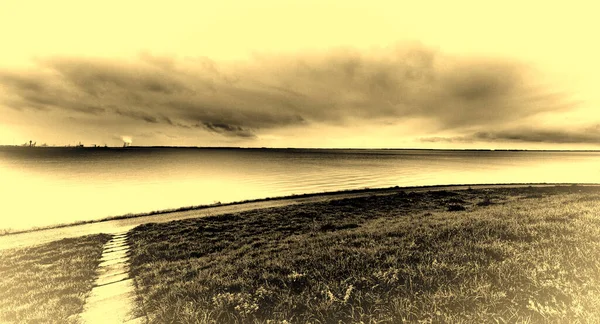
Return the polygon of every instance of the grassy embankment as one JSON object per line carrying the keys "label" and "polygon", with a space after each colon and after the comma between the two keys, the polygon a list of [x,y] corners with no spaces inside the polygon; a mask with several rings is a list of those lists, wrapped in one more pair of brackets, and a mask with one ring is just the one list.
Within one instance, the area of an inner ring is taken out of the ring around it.
{"label": "grassy embankment", "polygon": [[115,216],[109,216],[104,218],[91,220],[79,221],[68,223],[55,224],[46,226],[38,226],[27,229],[17,230],[9,228],[4,228],[0,229],[0,236],[33,232],[48,229],[54,229],[88,224],[99,223],[109,221],[135,218],[180,212],[196,210],[200,210],[217,207],[240,205],[258,202],[274,201],[295,198],[306,198],[320,196],[336,195],[342,193],[349,193],[376,192],[388,191],[391,189],[397,189],[401,188],[397,186],[393,188],[374,188],[354,189],[334,191],[329,192],[313,193],[295,194],[284,196],[280,196],[251,199],[225,203],[217,202],[210,204],[185,206],[171,209],[155,210],[149,212],[135,213],[131,213]]}
{"label": "grassy embankment", "polygon": [[132,271],[137,285],[139,311],[147,313],[153,323],[173,322],[264,322],[279,323],[398,322],[402,321],[465,322],[600,322],[600,188],[566,187],[447,191],[361,198],[246,212],[238,214],[143,225],[133,230],[130,240],[132,247]]}
{"label": "grassy embankment", "polygon": [[0,323],[74,323],[78,321],[74,315],[79,314],[83,309],[86,295],[91,291],[94,280],[95,270],[100,261],[103,245],[110,239],[109,235],[101,234],[65,239],[29,248],[6,250],[0,251]]}
{"label": "grassy embankment", "polygon": [[[155,210],[149,212],[135,213],[131,213],[115,216],[110,216],[100,219],[88,220],[34,227],[27,229],[17,230],[9,228],[4,228],[0,229],[0,236],[33,232],[43,230],[54,229],[88,224],[99,223],[109,221],[127,219],[138,218],[157,215],[196,210],[200,210],[218,207],[240,205],[251,203],[273,201],[283,200],[292,198],[293,199],[329,196],[333,196],[344,193],[348,194],[357,193],[372,193],[383,192],[396,189],[401,189],[397,186],[392,188],[375,188],[353,189],[316,193],[292,194],[293,195],[269,197],[254,199],[250,199],[225,203],[217,202],[210,204],[185,206],[171,209]],[[417,186],[416,188],[425,188],[428,186]]]}

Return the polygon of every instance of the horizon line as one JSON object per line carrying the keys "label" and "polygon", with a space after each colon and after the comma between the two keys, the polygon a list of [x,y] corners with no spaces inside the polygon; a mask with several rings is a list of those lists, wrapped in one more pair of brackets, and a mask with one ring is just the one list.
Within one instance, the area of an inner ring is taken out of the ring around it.
{"label": "horizon line", "polygon": [[110,146],[89,146],[67,145],[28,146],[20,144],[0,144],[0,147],[10,147],[29,148],[33,149],[40,148],[65,148],[88,149],[124,149],[147,148],[174,148],[197,149],[246,149],[281,150],[418,150],[441,151],[553,151],[557,152],[562,151],[568,152],[581,151],[581,152],[600,151],[600,149],[536,149],[496,148],[404,148],[382,147],[361,148],[353,147],[254,147],[232,146],[182,146],[160,145],[146,145]]}

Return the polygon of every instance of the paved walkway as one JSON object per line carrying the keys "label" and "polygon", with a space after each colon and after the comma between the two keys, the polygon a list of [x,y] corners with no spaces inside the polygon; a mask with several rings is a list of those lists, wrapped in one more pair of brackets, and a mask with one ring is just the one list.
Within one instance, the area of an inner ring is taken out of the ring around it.
{"label": "paved walkway", "polygon": [[[105,221],[94,223],[42,230],[24,233],[0,236],[0,250],[4,249],[29,246],[46,243],[64,238],[102,233],[113,234],[126,232],[139,225],[147,223],[159,223],[182,219],[204,217],[260,209],[340,199],[376,195],[387,195],[402,192],[418,192],[434,190],[458,190],[470,188],[474,189],[508,187],[527,187],[531,184],[489,184],[491,185],[460,185],[417,187],[404,187],[381,190],[356,192],[352,193],[344,192],[333,193],[303,197],[293,197],[270,200],[212,207],[194,210],[175,212],[117,220]],[[554,186],[557,184],[532,184],[535,187]],[[594,184],[585,184],[586,187]]]}
{"label": "paved walkway", "polygon": [[133,313],[135,302],[135,294],[133,282],[129,275],[129,248],[127,244],[127,233],[118,233],[105,245],[100,263],[97,270],[98,276],[90,295],[86,300],[83,313],[80,315],[81,323],[145,323],[145,317],[135,317]]}

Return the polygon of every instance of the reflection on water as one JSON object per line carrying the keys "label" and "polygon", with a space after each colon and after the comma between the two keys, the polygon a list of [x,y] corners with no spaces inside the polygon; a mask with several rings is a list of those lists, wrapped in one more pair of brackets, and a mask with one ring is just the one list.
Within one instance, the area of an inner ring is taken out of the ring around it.
{"label": "reflection on water", "polygon": [[124,149],[29,148],[0,147],[0,198],[2,202],[0,229],[6,228],[21,229],[30,227],[102,218],[108,216],[194,205],[294,194],[364,188],[447,184],[557,182],[566,183],[600,183],[599,152],[542,152],[389,150],[282,150],[129,148]]}

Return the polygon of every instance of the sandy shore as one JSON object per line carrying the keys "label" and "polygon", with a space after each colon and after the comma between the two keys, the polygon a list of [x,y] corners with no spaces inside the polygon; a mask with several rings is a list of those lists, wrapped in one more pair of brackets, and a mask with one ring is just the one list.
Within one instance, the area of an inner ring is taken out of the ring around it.
{"label": "sandy shore", "polygon": [[[103,233],[117,233],[127,231],[139,225],[147,223],[159,223],[182,219],[212,216],[261,209],[342,199],[375,195],[388,195],[400,192],[417,192],[439,190],[454,190],[495,188],[538,187],[546,187],[560,185],[572,185],[568,184],[487,184],[483,185],[451,185],[416,187],[397,187],[386,189],[376,189],[357,192],[339,192],[319,194],[302,197],[284,197],[270,200],[250,202],[182,211],[130,218],[104,221],[93,223],[41,230],[23,233],[5,235],[0,237],[0,250],[5,249],[30,246],[50,242],[64,238]],[[596,186],[600,184],[582,184],[582,186]]]}

